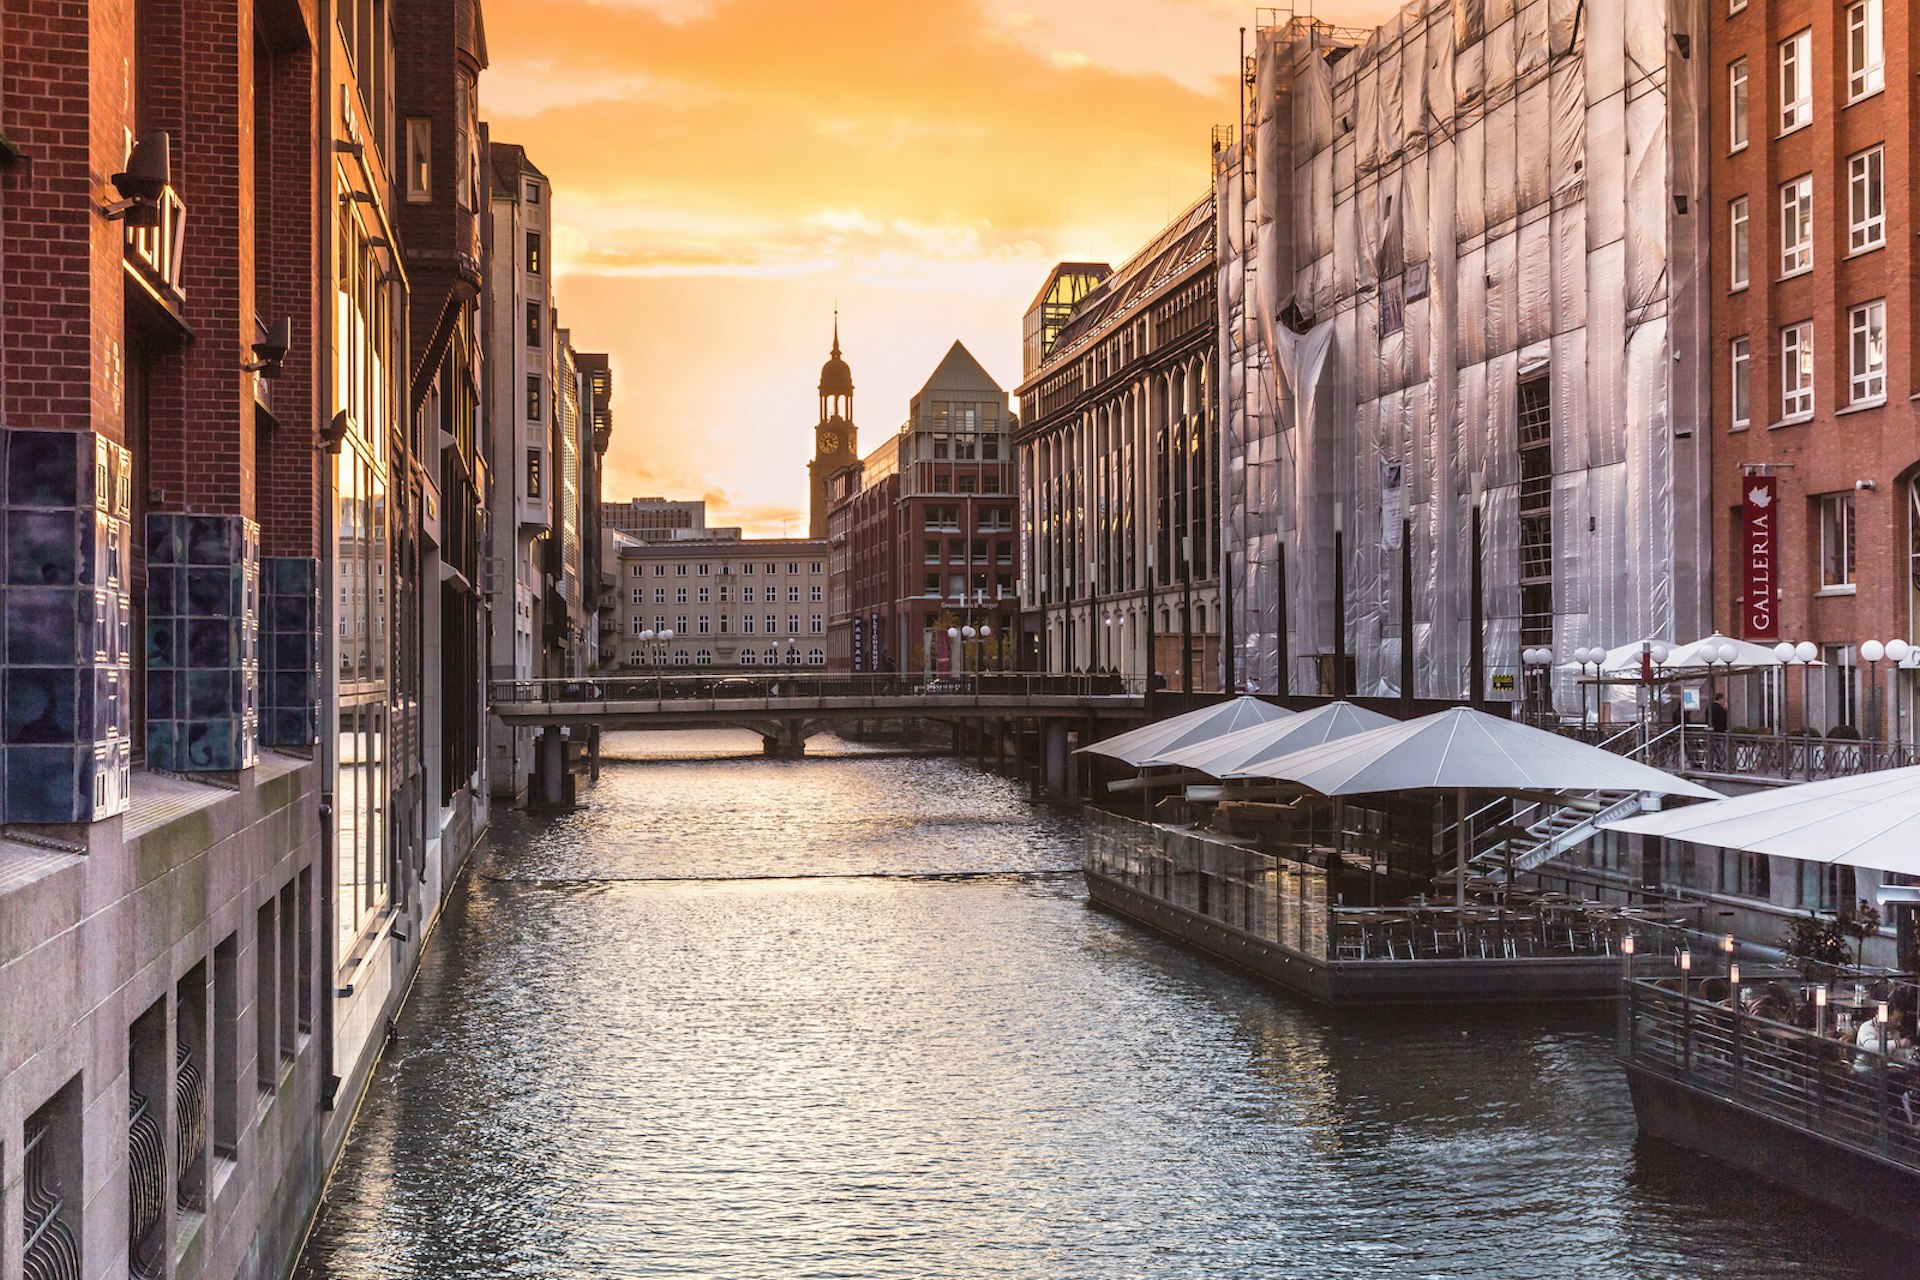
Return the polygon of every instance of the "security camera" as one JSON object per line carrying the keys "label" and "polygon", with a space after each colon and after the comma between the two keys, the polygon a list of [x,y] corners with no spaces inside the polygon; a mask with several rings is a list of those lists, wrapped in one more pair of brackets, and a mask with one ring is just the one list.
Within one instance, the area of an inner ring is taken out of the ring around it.
{"label": "security camera", "polygon": [[1854,488],[1857,490],[1868,491],[1873,491],[1877,489],[1877,484],[1875,480],[1869,479],[1855,480]]}
{"label": "security camera", "polygon": [[271,327],[265,340],[251,344],[255,360],[240,366],[245,372],[256,372],[269,379],[278,375],[291,346],[291,317],[283,317]]}

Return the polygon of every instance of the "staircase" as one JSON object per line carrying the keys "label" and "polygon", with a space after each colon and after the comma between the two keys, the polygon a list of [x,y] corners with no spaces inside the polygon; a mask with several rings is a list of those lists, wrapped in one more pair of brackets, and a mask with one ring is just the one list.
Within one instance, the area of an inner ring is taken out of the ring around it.
{"label": "staircase", "polygon": [[[1510,848],[1512,874],[1529,872],[1593,838],[1604,824],[1657,807],[1658,798],[1650,793],[1599,791],[1568,796],[1562,803],[1497,800],[1466,816],[1471,854],[1468,860],[1469,874],[1505,878]],[[1660,755],[1674,731],[1664,732],[1643,745],[1632,742],[1639,729],[1632,727],[1597,745],[1638,760]],[[1450,850],[1456,845],[1457,822],[1441,830],[1439,849]],[[1451,882],[1452,869],[1437,878]],[[1511,815],[1502,811],[1511,802]]]}

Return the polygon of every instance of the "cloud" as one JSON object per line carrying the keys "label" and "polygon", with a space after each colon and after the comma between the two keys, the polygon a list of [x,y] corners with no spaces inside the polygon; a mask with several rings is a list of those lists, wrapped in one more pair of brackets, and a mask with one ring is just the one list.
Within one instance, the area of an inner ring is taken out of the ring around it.
{"label": "cloud", "polygon": [[1018,382],[1020,313],[1054,260],[1123,259],[1207,187],[1210,126],[1233,118],[1236,29],[1252,11],[1222,0],[489,0],[490,68],[480,91],[496,140],[519,143],[552,179],[560,318],[584,349],[609,351],[616,375],[612,479],[669,494],[723,493],[714,523],[741,521],[771,533],[805,505],[817,376],[837,300],[865,448],[888,435],[946,347],[959,337],[1010,390]]}

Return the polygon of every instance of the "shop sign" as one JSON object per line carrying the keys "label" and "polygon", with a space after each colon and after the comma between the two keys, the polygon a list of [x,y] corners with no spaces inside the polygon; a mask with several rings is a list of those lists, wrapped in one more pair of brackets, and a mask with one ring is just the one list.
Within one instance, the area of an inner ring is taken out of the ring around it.
{"label": "shop sign", "polygon": [[1743,485],[1742,590],[1742,617],[1744,638],[1756,641],[1778,640],[1778,577],[1777,482],[1773,476],[1748,476]]}

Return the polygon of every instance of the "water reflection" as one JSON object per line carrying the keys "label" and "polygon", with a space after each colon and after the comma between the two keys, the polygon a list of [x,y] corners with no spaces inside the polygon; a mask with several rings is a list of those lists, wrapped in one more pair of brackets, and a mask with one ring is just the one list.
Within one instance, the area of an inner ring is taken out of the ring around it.
{"label": "water reflection", "polygon": [[1900,1273],[1814,1211],[1775,1195],[1734,1198],[1730,1179],[1639,1149],[1605,1014],[1578,1010],[1329,1016],[1253,985],[1083,906],[1075,819],[1027,806],[1016,786],[957,764],[835,747],[803,763],[728,757],[752,739],[619,740],[590,810],[552,823],[504,817],[435,943],[299,1273],[306,1277],[941,1276],[993,1277],[1282,1275],[1850,1277]]}

